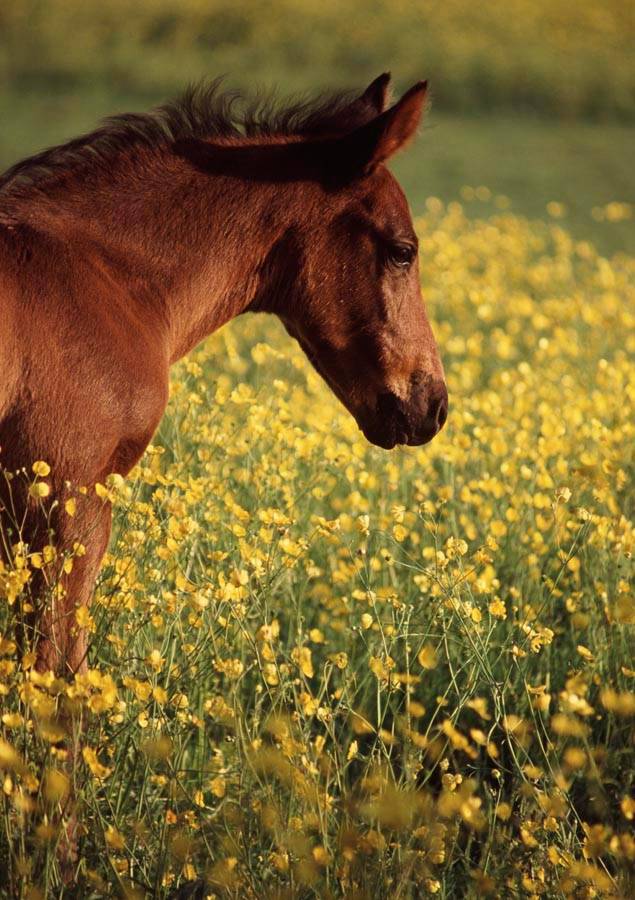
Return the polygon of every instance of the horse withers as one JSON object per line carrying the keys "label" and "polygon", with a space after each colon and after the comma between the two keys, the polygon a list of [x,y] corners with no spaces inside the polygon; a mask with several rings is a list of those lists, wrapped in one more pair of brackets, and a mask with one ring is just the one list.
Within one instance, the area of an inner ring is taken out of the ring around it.
{"label": "horse withers", "polygon": [[[30,619],[37,635],[37,668],[63,674],[86,669],[87,637],[76,621],[76,609],[89,603],[110,530],[111,508],[93,489],[113,473],[126,474],[141,457],[167,406],[169,367],[219,326],[247,310],[276,313],[370,441],[384,448],[426,443],[443,427],[447,413],[447,394],[440,360],[420,292],[416,235],[404,194],[384,164],[415,134],[426,100],[426,83],[418,83],[387,109],[388,75],[382,75],[360,96],[344,94],[275,109],[270,102],[241,103],[215,83],[189,91],[182,99],[148,114],[115,116],[90,134],[17,163],[0,180],[0,466],[8,473],[42,459],[50,465],[47,520],[38,519],[38,501],[19,478],[3,481],[0,490],[0,531],[6,560],[18,538],[33,553],[54,541],[60,559],[81,541],[86,551],[58,574],[62,590],[46,591],[43,579],[31,581]],[[78,484],[89,488],[75,510],[67,499]]]}

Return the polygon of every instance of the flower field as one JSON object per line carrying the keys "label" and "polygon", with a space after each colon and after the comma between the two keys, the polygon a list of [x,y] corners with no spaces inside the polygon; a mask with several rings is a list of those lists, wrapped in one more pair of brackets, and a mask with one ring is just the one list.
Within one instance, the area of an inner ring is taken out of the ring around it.
{"label": "flower field", "polygon": [[[530,222],[506,210],[500,197],[485,218],[469,222],[459,205],[430,200],[418,225],[423,285],[446,369],[450,398],[449,424],[430,445],[388,453],[373,449],[272,318],[243,317],[213,337],[174,370],[170,407],[155,440],[131,478],[97,487],[104,503],[115,503],[115,530],[92,607],[76,614],[93,635],[89,672],[70,683],[34,671],[32,654],[18,655],[13,633],[32,571],[52,565],[54,549],[35,555],[16,544],[13,566],[0,564],[0,896],[175,897],[185,884],[218,898],[623,897],[635,895],[635,691],[633,574],[635,441],[635,257],[605,258],[558,226],[555,203],[548,222]],[[75,796],[80,839],[78,894],[61,888],[56,849],[68,796]],[[67,734],[71,720],[82,728],[81,751],[70,768]],[[46,509],[46,465],[25,476]]]}

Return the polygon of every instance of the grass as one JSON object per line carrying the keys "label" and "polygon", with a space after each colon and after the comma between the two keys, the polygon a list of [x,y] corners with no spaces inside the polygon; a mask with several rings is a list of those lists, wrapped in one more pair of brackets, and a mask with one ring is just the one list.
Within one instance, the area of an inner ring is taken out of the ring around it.
{"label": "grass", "polygon": [[[635,244],[635,219],[625,218],[610,222],[595,220],[592,211],[615,201],[635,204],[631,162],[635,155],[635,127],[613,123],[566,122],[505,114],[468,116],[442,112],[433,107],[418,142],[395,162],[395,172],[402,181],[416,213],[423,209],[426,196],[435,195],[445,201],[462,200],[471,215],[480,215],[488,208],[479,201],[471,202],[460,195],[464,186],[485,186],[495,195],[506,195],[517,214],[543,219],[548,203],[556,201],[564,205],[563,223],[578,238],[593,241],[604,254],[631,250]],[[145,109],[166,98],[156,94],[133,95],[88,88],[53,91],[0,93],[0,167],[5,167],[22,156],[90,129],[102,116],[131,109]]]}
{"label": "grass", "polygon": [[[424,897],[621,898],[635,891],[633,584],[635,440],[635,258],[624,255],[608,261],[556,224],[532,223],[504,211],[482,221],[469,221],[458,207],[430,199],[419,222],[425,288],[446,367],[452,411],[446,428],[429,446],[385,453],[371,447],[275,321],[253,315],[222,330],[174,370],[170,405],[154,443],[126,483],[110,480],[97,494],[115,504],[115,530],[92,607],[75,614],[92,635],[91,670],[71,683],[32,672],[33,656],[21,656],[12,637],[33,568],[43,566],[54,590],[57,563],[51,550],[36,559],[18,543],[13,565],[0,565],[0,874],[6,894],[25,900],[64,896],[54,855],[70,785],[64,742],[70,716],[83,722],[82,755],[71,771],[81,830],[77,896],[165,897],[199,877],[218,898],[420,898]],[[46,510],[47,467],[41,460],[27,477]]]}
{"label": "grass", "polygon": [[429,117],[429,127],[424,129],[415,147],[396,160],[395,172],[400,177],[415,210],[421,209],[426,196],[435,195],[447,202],[456,198],[466,202],[467,213],[480,215],[488,208],[477,202],[465,201],[460,192],[463,186],[485,186],[493,193],[509,197],[513,211],[538,220],[546,217],[548,203],[555,201],[564,205],[562,223],[578,238],[591,241],[604,253],[631,252],[635,246],[635,218],[627,218],[613,222],[599,221],[593,216],[593,210],[615,201],[635,204],[635,185],[631,172],[631,161],[635,156],[635,128],[607,123],[600,125],[592,123],[551,121],[528,116],[490,115],[461,116],[438,112],[433,108]]}
{"label": "grass", "polygon": [[137,90],[145,88],[167,90],[209,72],[232,72],[244,85],[271,82],[302,89],[364,82],[390,67],[402,85],[430,76],[445,108],[464,111],[531,110],[558,117],[635,120],[635,72],[632,62],[635,22],[631,0],[507,0],[503,14],[499,0],[446,0],[442,3],[414,3],[410,0],[348,0],[344,8],[338,0],[188,0],[138,0],[133,6],[126,0],[13,0],[0,11],[0,70],[3,84],[18,89],[37,81],[41,86],[102,84]]}

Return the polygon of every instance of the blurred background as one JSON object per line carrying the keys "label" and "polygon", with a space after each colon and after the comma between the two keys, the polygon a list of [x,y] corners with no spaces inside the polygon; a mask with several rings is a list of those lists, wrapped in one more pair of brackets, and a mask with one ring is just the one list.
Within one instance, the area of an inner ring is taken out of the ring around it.
{"label": "blurred background", "polygon": [[388,68],[400,89],[425,76],[431,81],[434,102],[419,142],[394,163],[416,214],[428,196],[460,201],[475,216],[508,206],[522,215],[557,218],[579,238],[593,240],[604,253],[635,250],[635,3],[631,0],[448,0],[421,3],[406,0],[98,0],[5,0],[0,7],[0,169],[27,154],[91,128],[103,114],[146,108],[179,92],[190,81],[226,73],[228,85],[249,89],[276,86],[281,95],[330,87],[360,87]]}

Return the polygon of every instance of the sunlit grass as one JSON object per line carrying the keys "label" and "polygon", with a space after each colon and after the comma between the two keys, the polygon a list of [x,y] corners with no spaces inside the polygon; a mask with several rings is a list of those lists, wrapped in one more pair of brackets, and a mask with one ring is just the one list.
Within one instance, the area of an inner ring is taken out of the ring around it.
{"label": "sunlit grass", "polygon": [[[115,531],[92,607],[76,614],[93,635],[89,672],[71,684],[34,673],[32,656],[18,657],[12,630],[33,566],[54,566],[53,549],[36,561],[27,547],[17,547],[15,565],[0,572],[0,690],[2,694],[0,864],[7,890],[28,898],[60,893],[56,856],[60,815],[70,791],[64,739],[71,713],[82,722],[82,752],[72,772],[82,834],[78,872],[83,896],[166,896],[181,883],[204,877],[210,894],[223,897],[631,896],[634,884],[633,795],[633,493],[635,418],[635,259],[608,261],[555,225],[532,225],[504,211],[485,221],[467,222],[460,207],[431,200],[419,226],[424,287],[446,366],[451,402],[449,425],[430,446],[387,454],[371,447],[272,319],[243,319],[215,336],[174,372],[170,408],[153,445],[125,485],[114,479],[98,491],[116,505]],[[25,474],[46,509],[46,467]]]}
{"label": "sunlit grass", "polygon": [[244,86],[266,83],[301,90],[345,84],[360,84],[390,67],[401,88],[423,77],[430,77],[443,107],[470,113],[498,109],[539,111],[564,118],[589,117],[602,121],[615,117],[632,123],[635,117],[635,87],[632,55],[635,27],[630,0],[508,0],[503,9],[497,0],[446,0],[442,3],[415,3],[410,0],[348,0],[345,6],[336,0],[271,0],[265,5],[255,0],[169,0],[109,0],[108,4],[94,0],[14,0],[4,5],[0,22],[0,66],[4,82],[22,91],[29,84],[39,85],[47,94],[55,84],[68,90],[93,84],[119,90],[172,90],[204,75],[227,73]]}

